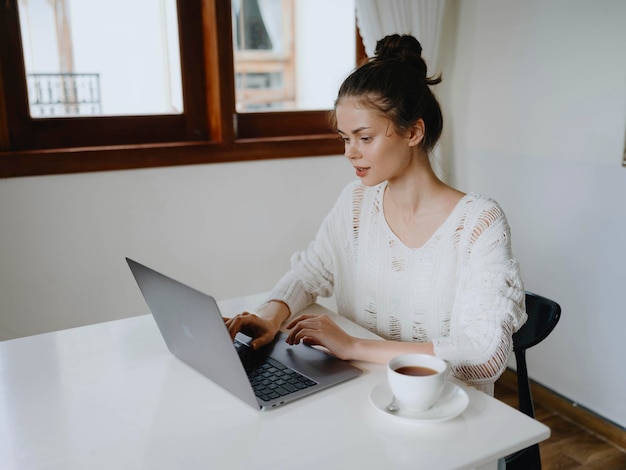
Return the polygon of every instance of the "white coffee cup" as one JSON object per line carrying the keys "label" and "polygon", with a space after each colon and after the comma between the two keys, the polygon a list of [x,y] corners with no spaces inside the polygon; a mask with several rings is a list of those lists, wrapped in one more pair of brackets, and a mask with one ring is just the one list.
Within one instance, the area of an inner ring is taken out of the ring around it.
{"label": "white coffee cup", "polygon": [[414,412],[423,412],[433,406],[441,394],[450,370],[446,362],[434,356],[423,354],[405,354],[393,358],[387,365],[388,384],[400,408]]}

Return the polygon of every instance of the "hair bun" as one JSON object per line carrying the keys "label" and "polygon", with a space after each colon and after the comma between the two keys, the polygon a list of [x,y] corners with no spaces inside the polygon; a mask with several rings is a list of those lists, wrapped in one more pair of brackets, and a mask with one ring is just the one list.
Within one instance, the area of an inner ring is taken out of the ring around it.
{"label": "hair bun", "polygon": [[394,34],[385,37],[379,40],[376,45],[375,52],[375,56],[380,60],[400,60],[410,62],[421,62],[422,47],[418,40],[414,37],[409,35],[404,35]]}
{"label": "hair bun", "polygon": [[441,77],[427,77],[427,65],[422,56],[422,47],[420,43],[414,36],[406,34],[406,35],[393,34],[385,37],[377,41],[374,60],[379,61],[396,61],[403,62],[415,68],[419,71],[420,75],[428,85],[433,85],[441,82]]}

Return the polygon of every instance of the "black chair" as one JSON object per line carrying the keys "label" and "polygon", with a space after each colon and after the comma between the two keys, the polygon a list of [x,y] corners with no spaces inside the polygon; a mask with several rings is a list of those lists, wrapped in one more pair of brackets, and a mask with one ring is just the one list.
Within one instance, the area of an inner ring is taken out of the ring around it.
{"label": "black chair", "polygon": [[[526,309],[528,317],[526,322],[513,336],[513,348],[516,360],[518,390],[519,410],[531,417],[535,417],[534,408],[527,368],[526,357],[526,350],[541,342],[550,334],[560,320],[561,308],[556,302],[530,292],[526,292]],[[541,470],[539,445],[535,444],[506,457],[506,470]]]}

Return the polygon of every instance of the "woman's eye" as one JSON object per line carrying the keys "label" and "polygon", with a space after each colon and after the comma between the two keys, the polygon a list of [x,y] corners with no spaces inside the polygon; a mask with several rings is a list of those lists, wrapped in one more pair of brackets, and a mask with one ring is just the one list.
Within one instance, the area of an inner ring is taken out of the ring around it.
{"label": "woman's eye", "polygon": [[361,137],[360,141],[367,143],[371,141],[371,137]]}

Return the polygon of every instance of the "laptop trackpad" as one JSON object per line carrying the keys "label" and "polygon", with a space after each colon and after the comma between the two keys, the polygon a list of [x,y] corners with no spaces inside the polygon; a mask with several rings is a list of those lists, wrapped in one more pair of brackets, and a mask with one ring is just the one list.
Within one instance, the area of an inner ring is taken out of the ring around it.
{"label": "laptop trackpad", "polygon": [[267,346],[269,355],[285,365],[322,384],[327,381],[334,381],[345,374],[349,376],[354,376],[355,370],[360,372],[360,370],[348,362],[339,359],[322,350],[301,343],[297,345],[290,345],[286,342],[287,334],[280,332],[272,343]]}

